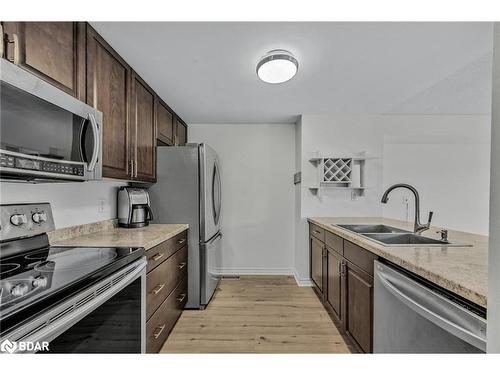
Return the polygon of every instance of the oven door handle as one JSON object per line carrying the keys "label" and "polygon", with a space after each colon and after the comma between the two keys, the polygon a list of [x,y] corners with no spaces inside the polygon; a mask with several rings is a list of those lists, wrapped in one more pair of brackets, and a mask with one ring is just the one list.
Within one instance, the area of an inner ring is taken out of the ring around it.
{"label": "oven door handle", "polygon": [[93,114],[91,112],[88,116],[92,129],[93,136],[94,140],[94,147],[91,160],[90,161],[87,167],[87,170],[91,172],[95,169],[98,160],[100,147],[100,137],[99,126]]}
{"label": "oven door handle", "polygon": [[[40,315],[18,329],[16,329],[2,338],[12,341],[25,341],[40,342],[45,341],[50,343],[55,338],[89,314],[122,290],[135,280],[143,277],[145,287],[146,268],[147,262],[144,258],[142,258],[125,267],[84,291],[65,301],[45,313]],[[109,289],[105,290],[100,294],[96,295],[97,291],[107,286],[110,285]],[[28,350],[24,352],[33,352],[33,350]],[[145,303],[144,299],[141,304]]]}

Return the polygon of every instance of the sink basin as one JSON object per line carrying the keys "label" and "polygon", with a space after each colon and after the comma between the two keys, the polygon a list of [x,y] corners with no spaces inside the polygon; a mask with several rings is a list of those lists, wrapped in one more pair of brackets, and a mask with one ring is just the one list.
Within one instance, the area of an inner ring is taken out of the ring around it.
{"label": "sink basin", "polygon": [[382,243],[385,245],[401,246],[408,245],[406,246],[431,245],[439,245],[441,246],[450,244],[450,242],[440,240],[418,235],[411,233],[364,233],[363,236],[367,237]]}
{"label": "sink basin", "polygon": [[337,226],[354,232],[363,234],[368,233],[411,233],[409,231],[381,224],[338,224]]}

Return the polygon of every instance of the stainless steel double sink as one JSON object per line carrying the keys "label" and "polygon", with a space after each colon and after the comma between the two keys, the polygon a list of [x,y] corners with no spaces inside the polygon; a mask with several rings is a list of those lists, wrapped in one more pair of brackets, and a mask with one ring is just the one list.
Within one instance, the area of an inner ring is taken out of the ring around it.
{"label": "stainless steel double sink", "polygon": [[447,246],[470,246],[470,245],[440,240],[415,234],[412,232],[398,228],[382,224],[331,224],[358,234],[386,246],[405,246],[412,247]]}

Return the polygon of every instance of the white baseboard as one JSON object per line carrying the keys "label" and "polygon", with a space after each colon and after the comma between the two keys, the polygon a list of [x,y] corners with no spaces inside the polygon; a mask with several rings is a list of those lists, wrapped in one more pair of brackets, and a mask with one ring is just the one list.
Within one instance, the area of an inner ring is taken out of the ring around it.
{"label": "white baseboard", "polygon": [[296,269],[290,268],[221,268],[223,269],[218,269],[218,273],[223,276],[252,276],[281,275],[285,275],[289,276],[293,275],[296,282],[298,286],[304,287],[308,287],[312,286],[312,282],[309,277],[303,278],[300,277]]}
{"label": "white baseboard", "polygon": [[263,275],[261,276],[270,275],[293,275],[295,271],[291,268],[223,268],[218,270],[218,273],[223,276],[254,275]]}
{"label": "white baseboard", "polygon": [[313,285],[311,279],[307,277],[305,278],[301,278],[297,271],[298,270],[294,270],[293,275],[298,286],[305,287],[309,287]]}

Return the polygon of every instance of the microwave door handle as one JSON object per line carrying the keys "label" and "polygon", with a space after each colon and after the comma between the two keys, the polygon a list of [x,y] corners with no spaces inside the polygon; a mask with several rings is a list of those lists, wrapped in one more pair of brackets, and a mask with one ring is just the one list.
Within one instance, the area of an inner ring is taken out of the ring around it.
{"label": "microwave door handle", "polygon": [[88,116],[92,129],[94,141],[94,147],[92,157],[89,164],[88,165],[87,170],[92,172],[95,168],[98,159],[100,147],[99,127],[95,118],[93,114],[90,113]]}

